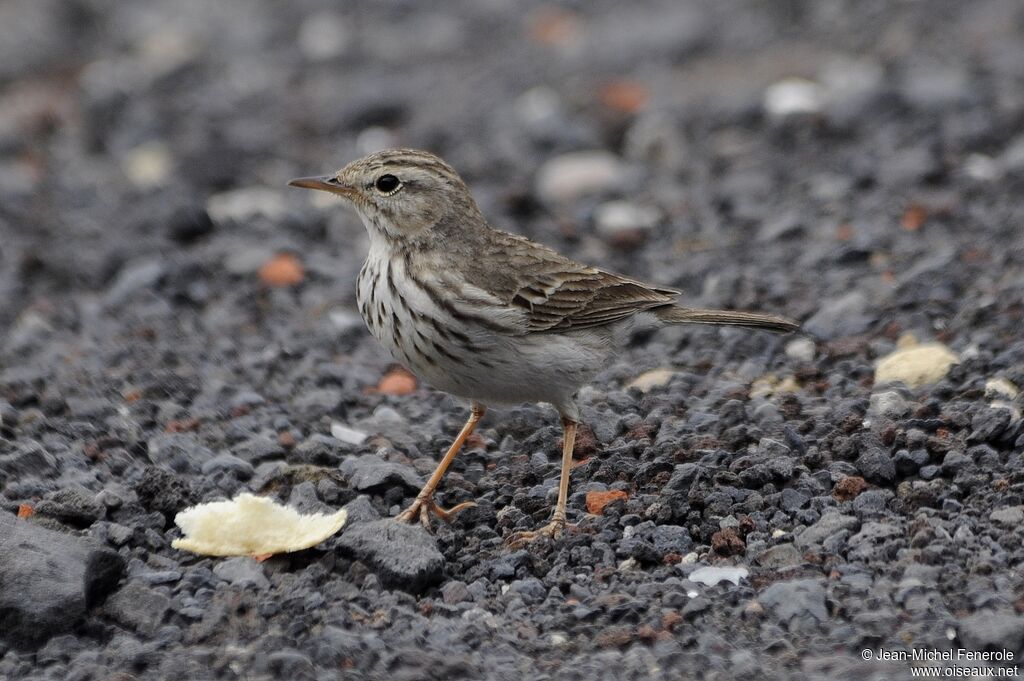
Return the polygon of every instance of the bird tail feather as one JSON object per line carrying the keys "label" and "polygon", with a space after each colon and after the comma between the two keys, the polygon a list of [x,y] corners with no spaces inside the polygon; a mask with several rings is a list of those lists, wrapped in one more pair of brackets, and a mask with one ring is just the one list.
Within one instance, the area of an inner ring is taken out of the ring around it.
{"label": "bird tail feather", "polygon": [[667,306],[652,310],[662,322],[674,324],[683,323],[725,325],[767,330],[782,333],[798,331],[801,327],[797,322],[780,316],[758,313],[740,311],[696,309],[674,306]]}

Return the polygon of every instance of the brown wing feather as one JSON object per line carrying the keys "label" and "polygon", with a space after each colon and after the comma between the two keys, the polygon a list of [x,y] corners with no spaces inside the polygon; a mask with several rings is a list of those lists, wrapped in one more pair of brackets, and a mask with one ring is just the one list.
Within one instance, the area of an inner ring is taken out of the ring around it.
{"label": "brown wing feather", "polygon": [[508,305],[519,307],[527,313],[527,332],[532,333],[578,329],[608,324],[628,317],[640,311],[673,303],[680,292],[667,288],[655,287],[573,261],[548,248],[518,236],[497,232],[502,238],[495,239],[502,255],[507,255],[513,276],[502,275],[492,276],[474,283],[501,299]]}

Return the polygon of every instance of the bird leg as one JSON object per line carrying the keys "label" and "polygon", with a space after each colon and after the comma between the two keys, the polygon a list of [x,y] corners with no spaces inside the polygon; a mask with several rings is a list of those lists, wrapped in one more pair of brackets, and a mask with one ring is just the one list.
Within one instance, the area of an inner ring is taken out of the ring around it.
{"label": "bird leg", "polygon": [[487,410],[483,405],[473,403],[469,418],[427,482],[418,494],[415,501],[405,510],[397,516],[397,520],[405,522],[414,522],[418,518],[425,529],[430,530],[430,514],[434,514],[446,522],[450,522],[455,514],[471,506],[475,506],[475,502],[464,502],[449,509],[442,509],[433,499],[434,492],[446,471]]}
{"label": "bird leg", "polygon": [[526,531],[513,533],[506,542],[507,547],[515,549],[520,548],[524,545],[541,537],[558,538],[567,525],[566,510],[568,492],[574,446],[578,422],[563,416],[563,441],[562,458],[558,500],[551,521],[546,525],[535,531]]}

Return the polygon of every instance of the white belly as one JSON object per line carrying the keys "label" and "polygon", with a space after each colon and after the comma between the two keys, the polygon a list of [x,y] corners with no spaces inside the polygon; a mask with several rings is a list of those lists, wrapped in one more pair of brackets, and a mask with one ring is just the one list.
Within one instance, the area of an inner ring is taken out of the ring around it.
{"label": "white belly", "polygon": [[437,389],[486,404],[530,402],[550,402],[562,409],[569,409],[573,394],[606,364],[611,352],[611,332],[607,329],[584,330],[559,334],[546,333],[511,336],[468,322],[457,322],[414,284],[408,281],[401,259],[390,259],[382,249],[371,249],[357,281],[357,296],[360,312],[370,331],[395,359]]}

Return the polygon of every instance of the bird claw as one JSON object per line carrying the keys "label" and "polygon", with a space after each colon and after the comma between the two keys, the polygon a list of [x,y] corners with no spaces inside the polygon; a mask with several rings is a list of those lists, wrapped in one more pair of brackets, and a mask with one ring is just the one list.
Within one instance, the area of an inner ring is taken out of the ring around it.
{"label": "bird claw", "polygon": [[554,540],[560,537],[567,526],[574,529],[575,525],[569,525],[564,518],[556,518],[546,525],[534,531],[523,531],[515,532],[506,539],[504,543],[507,549],[516,550],[524,547],[528,544],[543,538]]}
{"label": "bird claw", "polygon": [[469,501],[460,503],[448,509],[442,508],[430,497],[418,498],[405,510],[396,517],[399,522],[415,523],[417,518],[425,530],[430,531],[431,527],[430,514],[435,515],[446,523],[451,523],[455,515],[468,508],[476,506],[475,502]]}

